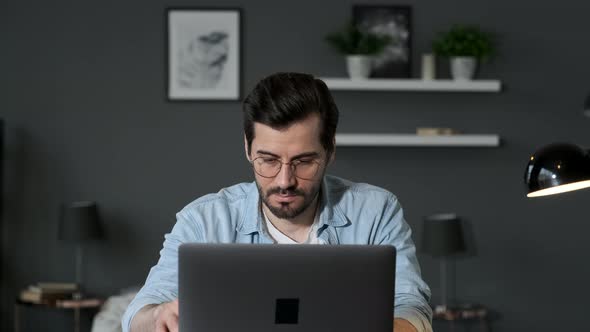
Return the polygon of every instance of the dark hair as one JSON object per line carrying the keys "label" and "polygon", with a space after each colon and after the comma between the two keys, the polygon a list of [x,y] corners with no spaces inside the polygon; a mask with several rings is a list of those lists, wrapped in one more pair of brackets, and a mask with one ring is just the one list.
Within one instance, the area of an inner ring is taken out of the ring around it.
{"label": "dark hair", "polygon": [[250,154],[252,142],[255,136],[254,129],[254,122],[269,126],[274,129],[282,129],[305,119],[313,113],[319,114],[322,124],[320,139],[322,145],[329,155],[334,149],[334,138],[338,122],[339,112],[328,88],[324,82],[308,74],[287,72],[274,74],[262,79],[245,99],[243,105],[244,116],[243,120],[244,130],[248,146],[248,154]]}

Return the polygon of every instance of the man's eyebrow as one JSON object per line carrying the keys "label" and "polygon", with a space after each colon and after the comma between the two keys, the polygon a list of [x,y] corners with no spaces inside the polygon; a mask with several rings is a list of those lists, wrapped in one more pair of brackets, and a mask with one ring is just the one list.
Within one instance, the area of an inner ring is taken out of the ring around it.
{"label": "man's eyebrow", "polygon": [[271,152],[263,150],[257,150],[256,153],[259,154],[271,156],[278,158],[279,158],[279,156]]}
{"label": "man's eyebrow", "polygon": [[[318,157],[320,153],[316,152],[305,152],[292,157],[291,160],[293,160],[308,157]],[[278,159],[280,159],[280,156],[271,152],[263,150],[257,150],[256,153],[259,154],[266,155],[274,157]]]}
{"label": "man's eyebrow", "polygon": [[309,157],[318,157],[319,155],[319,153],[317,152],[306,152],[292,157],[292,160],[304,158]]}

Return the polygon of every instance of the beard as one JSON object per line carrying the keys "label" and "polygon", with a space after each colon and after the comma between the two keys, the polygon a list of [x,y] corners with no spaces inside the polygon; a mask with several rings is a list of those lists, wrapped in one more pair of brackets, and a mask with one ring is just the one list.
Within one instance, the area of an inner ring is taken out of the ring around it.
{"label": "beard", "polygon": [[[271,188],[265,193],[257,181],[256,180],[256,184],[261,198],[266,207],[278,218],[283,219],[293,219],[301,214],[309,208],[317,196],[321,188],[321,181],[319,181],[307,192],[294,187],[284,188],[277,187]],[[292,206],[288,203],[281,203],[277,206],[270,203],[270,195],[277,194],[301,196],[303,198],[303,202],[298,206]]]}

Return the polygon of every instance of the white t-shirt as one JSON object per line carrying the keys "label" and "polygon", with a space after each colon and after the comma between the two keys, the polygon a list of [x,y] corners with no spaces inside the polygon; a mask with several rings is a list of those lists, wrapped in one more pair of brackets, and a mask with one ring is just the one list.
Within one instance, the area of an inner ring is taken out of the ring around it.
{"label": "white t-shirt", "polygon": [[307,240],[303,242],[297,242],[284,234],[274,226],[266,215],[263,210],[263,214],[265,218],[265,223],[268,233],[277,244],[324,244],[323,240],[322,240],[317,237],[317,233],[319,222],[319,217],[317,213],[314,219],[314,221],[310,229]]}

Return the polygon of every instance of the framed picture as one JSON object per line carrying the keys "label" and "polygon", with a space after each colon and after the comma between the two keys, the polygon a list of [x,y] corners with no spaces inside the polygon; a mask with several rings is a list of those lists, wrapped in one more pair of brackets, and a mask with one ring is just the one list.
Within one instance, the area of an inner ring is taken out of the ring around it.
{"label": "framed picture", "polygon": [[390,36],[393,42],[378,56],[373,61],[370,77],[381,78],[411,78],[411,61],[412,57],[411,46],[411,6],[363,5],[353,5],[353,20],[362,30],[369,31],[379,34]]}
{"label": "framed picture", "polygon": [[168,73],[167,96],[169,100],[240,100],[241,93],[241,9],[216,9],[170,8],[166,10],[167,20],[167,59]]}

